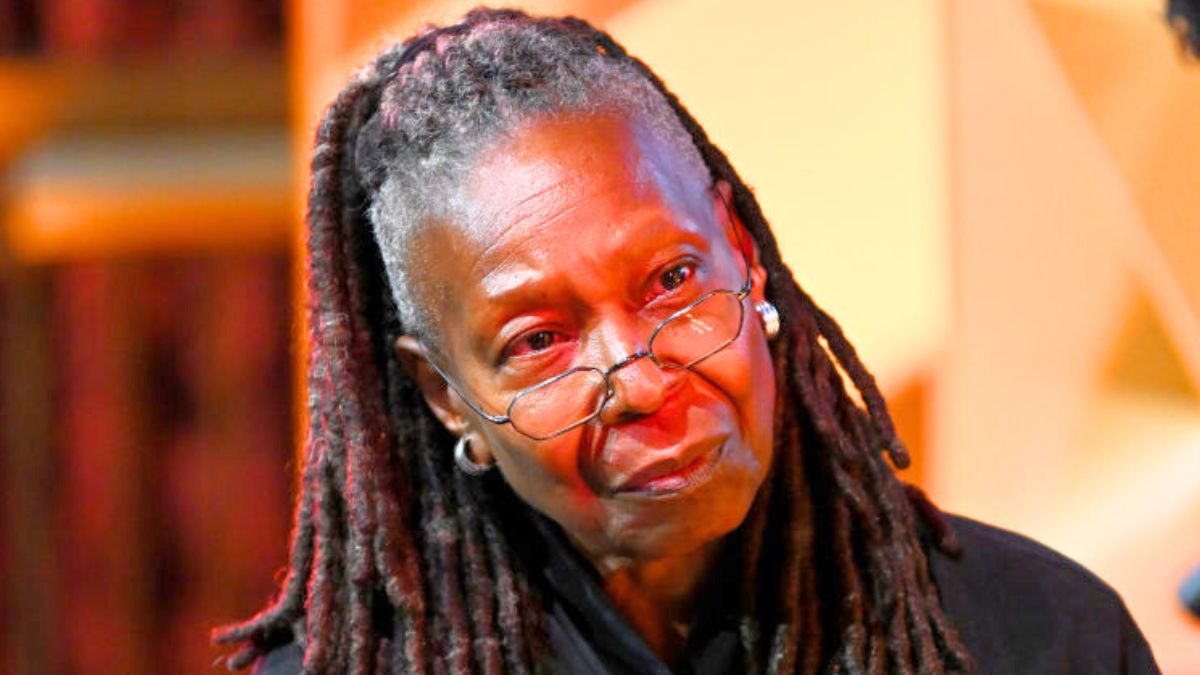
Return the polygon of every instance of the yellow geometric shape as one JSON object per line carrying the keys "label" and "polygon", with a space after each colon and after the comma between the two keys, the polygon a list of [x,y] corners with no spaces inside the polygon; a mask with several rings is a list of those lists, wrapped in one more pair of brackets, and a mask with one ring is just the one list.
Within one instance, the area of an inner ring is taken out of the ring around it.
{"label": "yellow geometric shape", "polygon": [[1125,390],[1200,400],[1200,391],[1189,378],[1185,367],[1158,314],[1144,292],[1138,292],[1135,296],[1104,372],[1101,388],[1108,390]]}
{"label": "yellow geometric shape", "polygon": [[1142,231],[1127,233],[1133,250],[1131,261],[1147,284],[1153,303],[1163,314],[1163,324],[1173,338],[1185,367],[1197,388],[1200,384],[1200,197],[1200,62],[1185,57],[1164,16],[1164,1],[1134,0],[1081,3],[1058,0],[1037,0],[1030,5],[1066,77],[1118,167],[1143,218]]}

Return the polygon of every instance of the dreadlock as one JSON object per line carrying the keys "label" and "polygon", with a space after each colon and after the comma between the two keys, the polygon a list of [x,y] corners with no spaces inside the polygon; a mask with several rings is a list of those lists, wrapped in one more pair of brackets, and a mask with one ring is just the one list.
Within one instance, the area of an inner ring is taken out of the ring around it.
{"label": "dreadlock", "polygon": [[[428,410],[417,386],[402,370],[390,346],[397,336],[420,329],[399,305],[386,276],[384,258],[366,216],[381,180],[371,176],[386,171],[383,160],[360,156],[373,148],[406,140],[359,138],[390,96],[420,64],[438,60],[445,47],[481,31],[536,30],[633,70],[662,96],[714,177],[733,185],[733,205],[758,245],[767,276],[766,296],[780,309],[783,330],[771,346],[777,390],[773,468],[741,530],[745,572],[739,633],[747,673],[972,673],[977,669],[941,608],[922,542],[954,554],[958,545],[940,513],[918,490],[898,482],[884,456],[901,469],[909,462],[876,384],[835,322],[797,285],[749,188],[691,115],[653,72],[606,34],[577,19],[541,19],[510,10],[474,10],[457,25],[431,29],[382,54],[343,90],[325,112],[316,137],[307,219],[308,411],[310,420],[286,577],[277,596],[255,618],[215,632],[216,642],[240,647],[227,660],[232,669],[243,668],[274,647],[293,639],[303,648],[307,673],[553,673],[555,660],[546,640],[540,597],[518,555],[524,529],[504,526],[523,506],[498,477],[471,478],[453,468],[450,436]],[[480,90],[495,80],[495,72],[478,72]],[[511,86],[536,88],[538,82],[525,78]],[[863,404],[859,407],[843,379],[843,373]]]}

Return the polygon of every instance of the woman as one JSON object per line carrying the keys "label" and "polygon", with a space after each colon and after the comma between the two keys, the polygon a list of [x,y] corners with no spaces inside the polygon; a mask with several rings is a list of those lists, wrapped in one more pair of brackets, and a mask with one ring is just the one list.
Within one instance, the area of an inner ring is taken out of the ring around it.
{"label": "woman", "polygon": [[1085,572],[1035,544],[984,526],[943,516],[915,490],[896,480],[883,455],[902,468],[908,461],[875,384],[836,325],[796,285],[750,192],[696,122],[651,72],[606,35],[577,20],[537,19],[512,11],[474,11],[457,25],[428,31],[381,56],[345,89],[327,111],[317,138],[309,209],[310,427],[289,572],[280,594],[257,618],[219,633],[219,642],[244,644],[230,666],[259,662],[259,672],[507,672],[634,673],[949,672],[1154,672],[1153,661],[1118,598]]}

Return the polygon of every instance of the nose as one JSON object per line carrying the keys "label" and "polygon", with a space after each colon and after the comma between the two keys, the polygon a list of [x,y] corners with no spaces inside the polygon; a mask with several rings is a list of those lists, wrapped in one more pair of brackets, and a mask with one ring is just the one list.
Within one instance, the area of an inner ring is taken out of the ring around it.
{"label": "nose", "polygon": [[610,316],[598,326],[594,334],[597,360],[609,363],[608,379],[609,391],[598,417],[600,423],[606,425],[619,424],[650,415],[661,407],[681,380],[681,374],[675,371],[665,371],[657,365],[644,348],[647,331],[645,326],[634,318],[623,314],[618,316]]}
{"label": "nose", "polygon": [[610,394],[600,413],[601,423],[608,425],[624,423],[653,414],[662,406],[681,378],[681,374],[673,371],[663,371],[647,354],[637,354],[617,365],[609,375]]}

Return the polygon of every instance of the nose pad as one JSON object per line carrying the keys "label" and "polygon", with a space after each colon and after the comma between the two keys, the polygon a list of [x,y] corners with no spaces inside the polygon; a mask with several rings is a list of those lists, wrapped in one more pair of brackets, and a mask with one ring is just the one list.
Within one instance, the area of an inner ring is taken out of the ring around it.
{"label": "nose pad", "polygon": [[624,364],[611,372],[608,379],[610,387],[608,399],[601,410],[600,419],[603,424],[614,424],[649,415],[657,411],[682,380],[683,371],[661,369],[650,357],[642,355]]}

